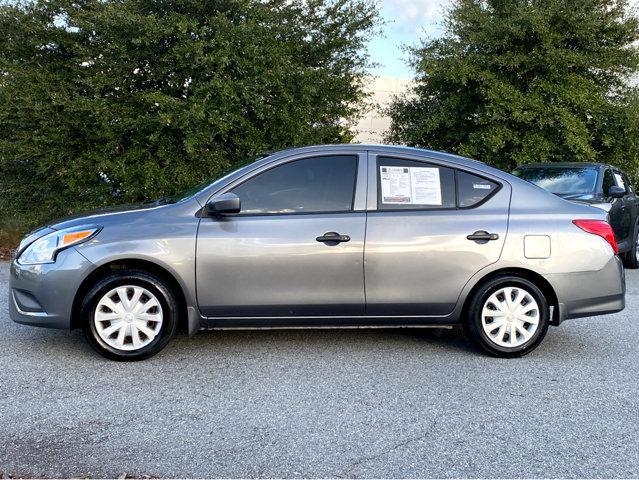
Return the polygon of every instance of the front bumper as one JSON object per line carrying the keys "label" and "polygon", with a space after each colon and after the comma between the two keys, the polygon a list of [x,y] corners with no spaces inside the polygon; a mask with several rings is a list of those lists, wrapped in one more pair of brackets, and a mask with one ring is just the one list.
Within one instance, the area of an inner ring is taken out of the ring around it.
{"label": "front bumper", "polygon": [[95,266],[72,247],[59,252],[55,263],[36,265],[21,265],[14,260],[10,270],[9,293],[9,311],[11,319],[18,323],[51,328],[70,329],[72,309],[75,296],[82,281]]}
{"label": "front bumper", "polygon": [[559,307],[559,314],[557,318],[557,324],[567,319],[615,313],[625,309],[625,274],[622,262],[618,256],[613,256],[610,260],[601,270],[588,272],[557,274],[549,274],[544,276],[549,282],[557,295]]}

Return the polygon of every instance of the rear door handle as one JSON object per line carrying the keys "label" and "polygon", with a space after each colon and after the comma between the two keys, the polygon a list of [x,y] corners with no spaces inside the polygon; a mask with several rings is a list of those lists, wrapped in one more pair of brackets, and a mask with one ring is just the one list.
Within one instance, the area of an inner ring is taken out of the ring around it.
{"label": "rear door handle", "polygon": [[336,232],[326,232],[324,235],[316,237],[316,241],[324,243],[336,243],[347,242],[351,240],[350,236],[346,235],[342,235]]}
{"label": "rear door handle", "polygon": [[469,234],[466,238],[469,240],[478,241],[484,241],[497,240],[499,237],[499,235],[494,233],[488,233],[487,231],[479,230],[470,235]]}

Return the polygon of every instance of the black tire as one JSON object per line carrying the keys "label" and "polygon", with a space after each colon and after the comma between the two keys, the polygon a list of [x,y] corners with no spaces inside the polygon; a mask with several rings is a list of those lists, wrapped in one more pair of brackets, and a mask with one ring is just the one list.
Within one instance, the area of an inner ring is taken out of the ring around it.
{"label": "black tire", "polygon": [[639,268],[639,261],[637,258],[637,249],[638,251],[637,241],[639,234],[639,221],[635,226],[632,239],[633,244],[630,250],[624,254],[622,258],[624,266],[629,269],[635,269]]}
{"label": "black tire", "polygon": [[[174,294],[164,280],[147,272],[136,270],[123,270],[114,272],[99,280],[86,294],[80,310],[84,333],[90,345],[99,353],[109,359],[119,361],[137,361],[146,359],[160,352],[168,343],[175,334],[178,316],[178,304]],[[150,343],[136,350],[128,351],[115,348],[106,343],[100,336],[93,321],[97,306],[101,298],[114,288],[126,285],[139,286],[147,290],[156,297],[161,306],[162,318],[160,330]]]}
{"label": "black tire", "polygon": [[[465,334],[469,340],[485,352],[494,356],[508,358],[518,357],[528,354],[538,346],[545,336],[549,325],[549,308],[547,300],[539,288],[532,282],[524,278],[511,275],[503,275],[489,280],[476,291],[471,299],[462,324]],[[521,345],[512,347],[504,347],[492,341],[485,332],[482,323],[482,312],[484,305],[491,295],[505,287],[516,287],[524,290],[532,296],[539,308],[539,318],[537,328],[529,339]]]}

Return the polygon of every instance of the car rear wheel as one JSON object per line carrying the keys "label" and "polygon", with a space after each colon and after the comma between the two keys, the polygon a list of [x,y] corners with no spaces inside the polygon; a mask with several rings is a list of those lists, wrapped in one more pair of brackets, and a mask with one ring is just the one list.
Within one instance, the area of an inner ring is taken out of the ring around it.
{"label": "car rear wheel", "polygon": [[472,342],[491,355],[502,357],[516,357],[525,355],[537,347],[543,339],[547,331],[549,323],[549,307],[544,295],[534,283],[521,277],[513,276],[500,276],[489,281],[480,287],[471,298],[464,325],[464,331]]}
{"label": "car rear wheel", "polygon": [[624,266],[629,269],[635,269],[639,268],[639,221],[635,226],[632,240],[633,244],[630,250],[624,254],[623,258],[624,262]]}
{"label": "car rear wheel", "polygon": [[130,361],[146,359],[162,350],[174,335],[176,329],[178,306],[174,295],[162,279],[143,271],[124,270],[113,273],[100,280],[86,295],[81,308],[84,331],[88,341],[97,352],[106,357],[113,360]]}

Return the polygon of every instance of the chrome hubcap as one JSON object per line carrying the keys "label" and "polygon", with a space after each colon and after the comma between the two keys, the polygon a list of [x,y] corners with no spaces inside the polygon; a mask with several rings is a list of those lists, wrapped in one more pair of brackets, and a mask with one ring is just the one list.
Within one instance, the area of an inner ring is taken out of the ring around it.
{"label": "chrome hubcap", "polygon": [[115,349],[129,351],[136,350],[144,347],[153,341],[161,329],[163,318],[162,308],[156,296],[146,289],[139,286],[127,285],[112,289],[101,298],[97,305],[94,316],[94,322],[97,333],[104,342]]}
{"label": "chrome hubcap", "polygon": [[636,241],[636,245],[635,252],[636,259],[639,263],[639,236],[638,234]]}
{"label": "chrome hubcap", "polygon": [[538,304],[530,293],[519,287],[505,287],[492,294],[484,304],[481,317],[483,330],[491,341],[497,345],[504,347],[518,347],[529,341],[538,328],[540,313]]}

